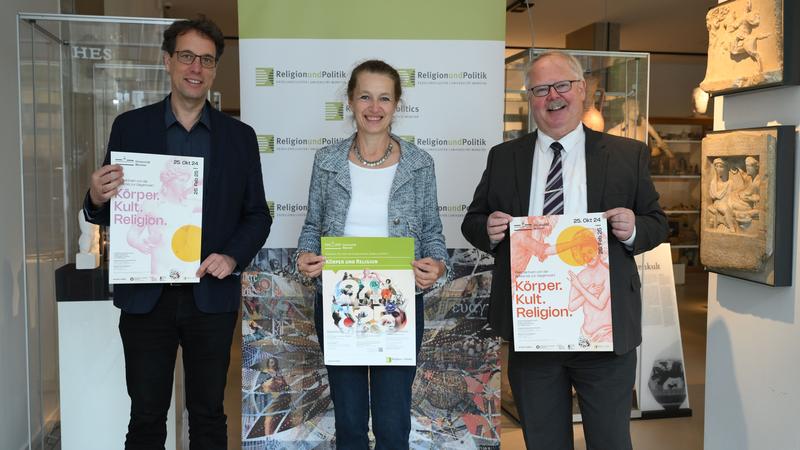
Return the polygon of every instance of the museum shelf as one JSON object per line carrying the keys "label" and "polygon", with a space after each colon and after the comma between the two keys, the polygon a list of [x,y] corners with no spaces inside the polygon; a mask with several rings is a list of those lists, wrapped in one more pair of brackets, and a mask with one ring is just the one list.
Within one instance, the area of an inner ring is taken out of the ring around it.
{"label": "museum shelf", "polygon": [[650,137],[651,158],[650,171],[654,184],[660,195],[660,203],[666,214],[670,231],[668,241],[672,244],[673,264],[684,265],[675,269],[682,270],[702,270],[699,262],[700,200],[700,170],[702,139],[712,127],[712,119],[706,118],[651,117],[650,123],[667,148],[660,148],[656,139]]}

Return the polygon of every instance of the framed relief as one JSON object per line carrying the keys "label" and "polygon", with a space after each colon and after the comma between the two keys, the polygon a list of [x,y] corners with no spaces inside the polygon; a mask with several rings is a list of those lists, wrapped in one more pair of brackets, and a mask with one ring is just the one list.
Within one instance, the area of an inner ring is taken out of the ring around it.
{"label": "framed relief", "polygon": [[708,61],[706,76],[699,86],[705,91],[713,95],[717,95],[774,86],[800,84],[800,61],[797,56],[800,49],[800,31],[796,26],[800,19],[800,4],[795,0],[730,0],[711,8],[706,17],[706,25],[709,32]]}
{"label": "framed relief", "polygon": [[701,262],[710,271],[773,286],[790,286],[792,282],[793,233],[795,145],[795,126],[779,126],[760,128],[712,132],[702,140],[701,173],[701,237],[700,254]]}

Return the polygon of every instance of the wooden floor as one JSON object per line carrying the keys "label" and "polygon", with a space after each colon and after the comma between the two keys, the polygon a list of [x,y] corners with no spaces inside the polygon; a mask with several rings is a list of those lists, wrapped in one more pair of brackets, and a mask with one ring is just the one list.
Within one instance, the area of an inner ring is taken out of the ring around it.
{"label": "wooden floor", "polygon": [[[634,420],[631,424],[631,431],[634,449],[653,450],[701,450],[703,446],[704,415],[707,296],[707,273],[686,273],[686,284],[676,287],[687,380],[689,385],[689,402],[693,413],[693,417],[643,420]],[[501,450],[516,450],[525,448],[521,430],[514,420],[504,415],[502,419]],[[574,426],[575,450],[586,450],[582,428],[579,424]]]}

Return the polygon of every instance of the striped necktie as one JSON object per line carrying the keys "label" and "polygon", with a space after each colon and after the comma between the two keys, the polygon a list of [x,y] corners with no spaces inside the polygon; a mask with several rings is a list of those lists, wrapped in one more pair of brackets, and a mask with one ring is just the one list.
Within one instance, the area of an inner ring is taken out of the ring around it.
{"label": "striped necktie", "polygon": [[563,180],[562,175],[562,154],[563,146],[558,142],[553,142],[550,146],[554,154],[553,159],[547,177],[545,188],[544,196],[543,215],[548,215],[563,214],[564,210]]}

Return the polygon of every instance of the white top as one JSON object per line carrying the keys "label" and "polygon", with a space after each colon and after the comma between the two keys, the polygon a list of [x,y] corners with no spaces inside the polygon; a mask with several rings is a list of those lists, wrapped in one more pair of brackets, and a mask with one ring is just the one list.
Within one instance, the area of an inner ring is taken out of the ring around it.
{"label": "white top", "polygon": [[349,170],[352,194],[345,222],[343,235],[351,237],[388,237],[388,207],[390,192],[398,164],[383,168],[363,168],[349,161]]}
{"label": "white top", "polygon": [[[562,155],[562,170],[564,205],[564,215],[584,214],[588,213],[586,179],[585,136],[583,125],[579,123],[578,127],[557,141],[564,147]],[[555,140],[538,130],[534,152],[528,215],[533,216],[542,215],[546,180],[555,153],[549,147]]]}

